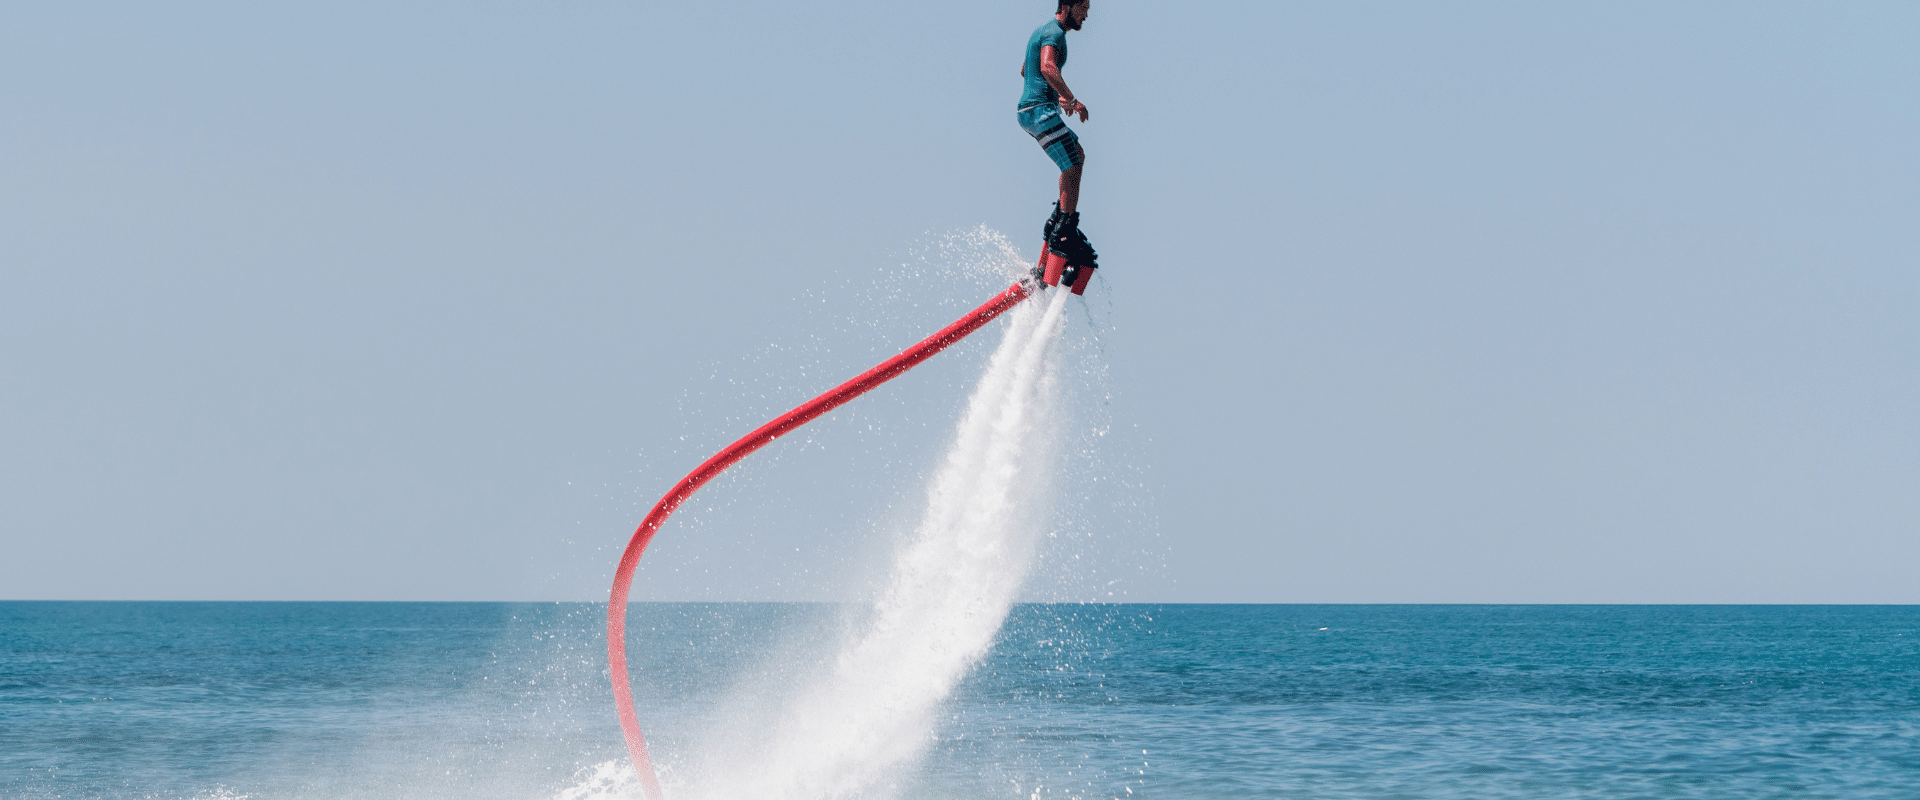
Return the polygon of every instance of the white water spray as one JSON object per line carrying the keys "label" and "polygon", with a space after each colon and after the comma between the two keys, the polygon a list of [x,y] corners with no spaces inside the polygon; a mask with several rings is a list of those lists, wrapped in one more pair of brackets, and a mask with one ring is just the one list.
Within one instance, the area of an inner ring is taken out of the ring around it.
{"label": "white water spray", "polygon": [[769,728],[748,734],[736,731],[680,782],[668,779],[667,793],[688,800],[812,800],[891,797],[934,737],[937,711],[965,674],[986,654],[1028,572],[1044,518],[1056,450],[1052,419],[1057,389],[1051,363],[1064,323],[1065,291],[1055,291],[1009,312],[1010,323],[963,415],[955,441],[931,483],[925,516],[899,552],[868,616],[849,631],[820,675],[786,702]]}

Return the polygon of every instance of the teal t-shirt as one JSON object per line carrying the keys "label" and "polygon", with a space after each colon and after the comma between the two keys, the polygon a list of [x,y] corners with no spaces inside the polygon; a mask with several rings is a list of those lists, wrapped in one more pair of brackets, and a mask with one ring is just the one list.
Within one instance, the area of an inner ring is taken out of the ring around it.
{"label": "teal t-shirt", "polygon": [[1048,46],[1056,48],[1057,66],[1064,67],[1067,59],[1067,49],[1065,41],[1065,33],[1058,20],[1051,19],[1034,31],[1027,45],[1024,73],[1024,89],[1018,108],[1023,109],[1035,105],[1057,103],[1059,98],[1051,86],[1047,83],[1040,70],[1042,48]]}

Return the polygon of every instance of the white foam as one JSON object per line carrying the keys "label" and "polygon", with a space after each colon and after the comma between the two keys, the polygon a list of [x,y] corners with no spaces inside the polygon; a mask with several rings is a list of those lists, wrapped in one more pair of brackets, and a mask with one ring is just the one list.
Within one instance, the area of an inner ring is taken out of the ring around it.
{"label": "white foam", "polygon": [[203,794],[195,795],[193,800],[248,800],[251,796],[247,794],[236,793],[231,790],[223,788],[219,788]]}
{"label": "white foam", "polygon": [[555,796],[554,800],[594,800],[598,798],[609,798],[613,800],[624,800],[643,797],[643,793],[631,762],[623,758],[619,760],[605,761],[583,770],[576,778],[578,783]]}

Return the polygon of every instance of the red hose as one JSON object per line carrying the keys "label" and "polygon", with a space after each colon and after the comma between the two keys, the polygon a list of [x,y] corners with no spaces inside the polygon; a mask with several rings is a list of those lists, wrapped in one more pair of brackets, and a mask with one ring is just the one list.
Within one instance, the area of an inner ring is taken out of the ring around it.
{"label": "red hose", "polygon": [[1025,283],[1015,283],[997,296],[940,331],[877,366],[769,422],[715,454],[672,488],[642,521],[624,551],[616,571],[607,614],[607,647],[615,702],[629,752],[648,800],[661,800],[662,794],[637,717],[632,697],[625,642],[626,613],[633,574],[648,543],[670,515],[708,481],[766,444],[901,374],[982,327],[1030,295]]}

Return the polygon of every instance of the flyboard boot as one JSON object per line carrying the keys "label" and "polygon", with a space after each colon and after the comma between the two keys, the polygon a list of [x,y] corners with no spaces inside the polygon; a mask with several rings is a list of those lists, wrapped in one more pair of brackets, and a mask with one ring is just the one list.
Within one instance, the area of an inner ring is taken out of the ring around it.
{"label": "flyboard boot", "polygon": [[1059,284],[1068,286],[1075,295],[1083,294],[1097,266],[1097,254],[1078,225],[1079,213],[1075,212],[1067,215],[1055,229],[1049,243],[1048,250],[1063,255],[1063,264],[1058,277]]}
{"label": "flyboard boot", "polygon": [[1058,285],[1066,262],[1065,254],[1053,248],[1057,233],[1068,217],[1055,202],[1052,214],[1043,227],[1043,244],[1039,260],[1033,272],[1034,281],[1050,286]]}

